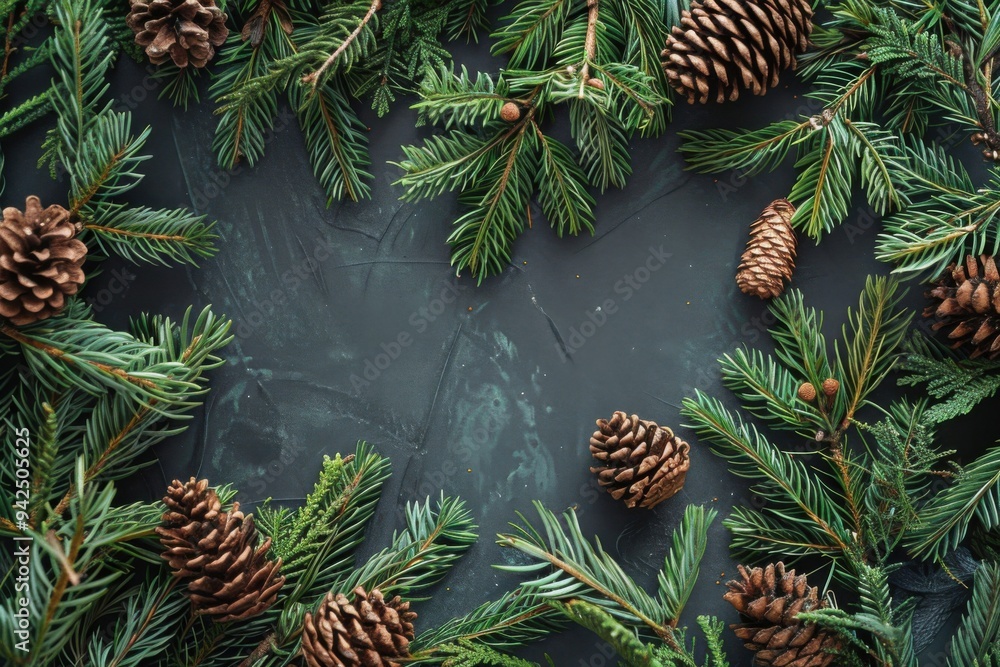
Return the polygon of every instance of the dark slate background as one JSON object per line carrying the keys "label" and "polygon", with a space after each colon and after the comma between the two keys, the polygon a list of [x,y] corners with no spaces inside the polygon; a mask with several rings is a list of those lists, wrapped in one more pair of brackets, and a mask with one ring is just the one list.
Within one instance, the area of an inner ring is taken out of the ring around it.
{"label": "dark slate background", "polygon": [[[679,428],[679,404],[697,388],[730,399],[719,383],[715,359],[743,343],[768,347],[766,307],[737,291],[733,277],[751,222],[768,202],[788,193],[793,177],[790,167],[749,179],[731,173],[712,178],[685,172],[676,132],[686,128],[761,126],[771,120],[818,111],[786,86],[767,96],[720,107],[678,107],[666,136],[632,141],[634,173],[627,187],[598,196],[596,234],[558,240],[535,208],[534,225],[516,244],[511,268],[478,286],[467,276],[455,278],[444,241],[459,210],[450,196],[413,205],[399,201],[400,147],[429,135],[430,128],[415,129],[415,115],[402,102],[383,120],[361,111],[371,130],[373,200],[325,206],[292,114],[284,108],[261,164],[228,172],[219,168],[210,149],[216,119],[208,99],[184,112],[156,99],[157,85],[143,67],[124,59],[114,72],[111,93],[121,108],[132,108],[136,128],[153,125],[146,176],[131,201],[154,206],[187,206],[218,221],[219,254],[196,268],[133,267],[112,259],[84,292],[102,321],[121,328],[142,310],[180,317],[187,306],[212,306],[233,319],[236,338],[225,351],[226,364],[211,375],[211,392],[186,433],[158,447],[156,465],[124,484],[126,495],[159,498],[168,480],[193,475],[237,486],[248,510],[267,497],[295,505],[312,486],[324,454],[348,453],[363,439],[391,459],[393,470],[362,551],[369,554],[387,544],[404,504],[443,491],[464,497],[480,526],[481,541],[427,603],[417,605],[423,629],[473,608],[517,583],[491,565],[522,561],[492,538],[537,498],[555,511],[574,506],[587,533],[597,535],[632,575],[651,586],[686,504],[703,504],[719,510],[699,583],[683,621],[708,613],[735,623],[736,613],[721,600],[724,582],[735,573],[721,520],[734,505],[760,501],[684,428],[677,431],[692,442],[692,465],[684,491],[652,512],[626,510],[595,488],[586,444],[596,420],[620,409]],[[809,304],[826,310],[829,336],[837,335],[868,274],[886,270],[872,258],[877,226],[859,199],[846,225],[817,245],[802,239],[794,285],[804,291]],[[3,146],[7,160],[5,206],[34,193],[51,202],[65,197],[65,187],[34,170],[45,121]],[[571,630],[524,652],[537,660],[545,650],[561,665],[605,665],[605,645],[587,632]],[[970,453],[987,444],[969,426],[950,429],[943,445]],[[637,290],[625,287],[624,276],[647,277],[640,269],[652,254],[670,254]],[[413,341],[388,363],[378,356],[403,334]],[[492,67],[481,49],[465,48],[464,59],[474,67]],[[750,665],[750,655],[730,640],[733,665]],[[920,288],[912,290],[908,303],[919,309]]]}

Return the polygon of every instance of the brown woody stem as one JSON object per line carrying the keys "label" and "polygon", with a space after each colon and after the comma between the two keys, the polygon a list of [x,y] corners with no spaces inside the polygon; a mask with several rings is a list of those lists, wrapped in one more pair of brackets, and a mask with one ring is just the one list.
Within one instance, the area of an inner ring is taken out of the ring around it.
{"label": "brown woody stem", "polygon": [[336,61],[357,38],[361,33],[364,28],[371,20],[377,11],[381,8],[382,0],[373,0],[369,10],[355,29],[335,51],[330,55],[319,69],[307,75],[302,78],[303,83],[311,84],[315,86],[324,72]]}
{"label": "brown woody stem", "polygon": [[599,10],[598,8],[599,0],[588,0],[588,21],[584,47],[585,57],[581,72],[581,89],[579,95],[580,99],[584,98],[583,87],[589,79],[589,69],[590,63],[596,56],[596,32]]}
{"label": "brown woody stem", "polygon": [[272,632],[266,636],[250,654],[240,663],[238,667],[251,667],[257,661],[269,653],[274,646],[276,637],[276,633]]}

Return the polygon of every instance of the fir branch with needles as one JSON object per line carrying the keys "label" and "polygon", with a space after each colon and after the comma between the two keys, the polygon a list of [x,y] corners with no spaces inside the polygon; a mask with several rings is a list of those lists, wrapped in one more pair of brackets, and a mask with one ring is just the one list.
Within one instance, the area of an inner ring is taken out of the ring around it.
{"label": "fir branch with needles", "polygon": [[219,64],[220,73],[209,91],[218,104],[216,112],[220,117],[213,144],[221,166],[231,168],[243,160],[252,166],[263,156],[267,139],[273,129],[282,94],[286,97],[297,118],[314,172],[326,194],[329,205],[338,200],[358,201],[371,196],[367,129],[352,105],[368,97],[380,116],[387,114],[396,97],[412,90],[425,75],[452,60],[443,41],[464,37],[471,40],[485,24],[485,10],[491,0],[449,0],[443,3],[418,0],[358,0],[342,3],[304,2],[290,6],[273,0],[244,3],[229,15],[233,25],[226,54]]}
{"label": "fir branch with needles", "polygon": [[675,629],[699,570],[708,528],[715,515],[714,511],[695,506],[688,507],[679,528],[674,532],[673,547],[668,554],[664,568],[659,571],[660,595],[654,598],[635,583],[603,548],[598,540],[592,543],[585,539],[573,511],[564,512],[561,519],[536,501],[535,506],[542,528],[541,533],[522,516],[522,525],[512,524],[516,532],[499,535],[498,544],[524,552],[536,562],[531,564],[497,566],[502,570],[520,573],[539,573],[536,578],[521,583],[523,592],[556,602],[578,599],[603,609],[616,619],[662,639],[672,646],[678,646]]}
{"label": "fir branch with needles", "polygon": [[996,168],[991,166],[986,182],[974,184],[955,157],[957,143],[949,135],[970,139],[990,162],[1000,161],[1000,135],[997,131],[999,79],[994,75],[998,10],[996,3],[949,3],[947,7],[932,7],[910,2],[881,6],[868,0],[842,0],[829,6],[830,12],[820,16],[812,38],[813,48],[800,57],[799,75],[810,87],[805,96],[819,107],[816,114],[775,122],[759,130],[700,129],[684,132],[681,150],[692,169],[711,174],[735,168],[749,174],[772,170],[793,155],[797,176],[788,197],[797,207],[792,225],[819,241],[848,219],[856,193],[863,192],[874,212],[884,217],[875,255],[893,266],[896,273],[925,278],[934,276],[966,255],[995,252],[1000,242],[997,235]]}
{"label": "fir branch with needles", "polygon": [[[533,223],[533,199],[558,236],[593,232],[595,200],[591,190],[624,186],[631,169],[629,140],[636,133],[655,135],[665,130],[669,97],[658,55],[667,31],[666,7],[642,0],[597,1],[525,0],[517,4],[494,35],[493,53],[508,57],[507,66],[498,76],[480,72],[474,78],[465,71],[445,67],[423,79],[416,108],[421,122],[444,126],[448,134],[428,138],[421,146],[403,146],[404,159],[397,163],[404,173],[397,182],[405,188],[404,200],[413,201],[433,198],[454,190],[466,211],[455,220],[448,240],[452,248],[452,264],[458,273],[467,271],[480,282],[508,267],[515,240]],[[548,120],[561,105],[568,109],[573,150],[551,135]]]}

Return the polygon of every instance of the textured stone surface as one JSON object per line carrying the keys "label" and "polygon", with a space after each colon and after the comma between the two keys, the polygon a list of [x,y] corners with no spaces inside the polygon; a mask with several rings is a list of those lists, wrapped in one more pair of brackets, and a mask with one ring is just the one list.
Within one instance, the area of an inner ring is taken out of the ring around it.
{"label": "textured stone surface", "polygon": [[[683,622],[707,612],[733,623],[737,615],[722,599],[725,581],[736,573],[721,520],[733,504],[755,502],[740,481],[685,428],[676,432],[692,444],[692,465],[683,491],[651,512],[633,513],[597,489],[587,445],[595,416],[621,408],[664,424],[679,425],[678,405],[695,387],[731,400],[718,381],[717,357],[741,344],[768,345],[766,304],[740,293],[733,279],[751,222],[768,202],[787,194],[793,180],[790,168],[744,180],[737,175],[701,176],[684,172],[676,132],[689,127],[756,127],[790,114],[819,112],[783,88],[716,109],[678,107],[665,137],[633,140],[634,173],[627,188],[598,197],[596,235],[559,240],[535,210],[535,224],[514,247],[514,266],[477,288],[467,276],[455,280],[444,241],[458,207],[448,198],[415,205],[399,202],[398,169],[385,162],[401,158],[400,145],[426,135],[402,101],[381,121],[365,109],[372,140],[374,199],[360,204],[339,203],[328,209],[307,162],[298,128],[286,108],[262,163],[230,175],[218,168],[210,149],[215,120],[208,97],[185,113],[142,91],[143,68],[125,61],[114,72],[113,96],[134,102],[134,126],[153,124],[146,178],[132,200],[154,206],[189,205],[219,221],[221,252],[197,269],[167,269],[110,262],[84,293],[100,310],[98,318],[118,327],[143,310],[180,316],[188,304],[209,305],[233,318],[237,337],[225,351],[228,363],[211,374],[211,394],[187,432],[158,448],[159,462],[131,484],[131,493],[155,499],[170,479],[196,476],[242,489],[241,508],[250,513],[267,496],[294,502],[312,488],[324,453],[349,452],[363,438],[392,460],[393,472],[363,551],[369,553],[386,545],[405,502],[444,490],[466,498],[484,536],[431,603],[416,604],[424,628],[467,610],[512,585],[513,578],[490,567],[517,557],[491,540],[537,497],[555,510],[577,504],[582,527],[620,555],[624,568],[653,587],[672,531],[689,502],[718,508],[701,579]],[[827,333],[835,336],[870,272],[886,270],[871,256],[878,225],[858,207],[849,221],[853,231],[837,230],[818,247],[803,239],[792,286],[803,289],[809,304],[828,310]],[[572,631],[541,645],[564,665],[605,664],[601,641],[583,631]],[[6,201],[22,202],[32,192],[47,202],[65,196],[66,186],[32,170],[7,169]],[[8,165],[35,164],[45,121],[3,147]],[[366,386],[352,388],[351,374],[361,377],[403,333],[410,344]],[[328,257],[310,270],[307,260],[326,243]],[[748,656],[730,636],[734,667]],[[918,289],[910,292],[911,304],[922,304]],[[652,271],[660,252],[672,256]]]}

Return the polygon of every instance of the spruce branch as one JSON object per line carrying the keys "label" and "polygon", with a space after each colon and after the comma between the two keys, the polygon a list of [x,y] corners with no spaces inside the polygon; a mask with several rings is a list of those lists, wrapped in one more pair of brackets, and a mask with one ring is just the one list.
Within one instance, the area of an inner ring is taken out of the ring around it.
{"label": "spruce branch", "polygon": [[949,645],[947,667],[960,667],[966,665],[979,665],[986,667],[990,664],[990,660],[1000,658],[1000,563],[983,562],[976,571],[972,594],[966,611]]}
{"label": "spruce branch", "polygon": [[519,646],[546,636],[564,626],[560,616],[547,602],[537,596],[519,590],[506,593],[497,599],[486,602],[467,614],[452,619],[419,635],[411,645],[414,656],[419,660],[435,658],[450,645],[467,643],[502,648]]}
{"label": "spruce branch", "polygon": [[539,503],[534,502],[544,532],[539,532],[520,514],[523,525],[511,524],[517,532],[497,536],[499,545],[514,548],[530,556],[536,562],[529,565],[505,565],[496,567],[502,570],[521,573],[540,573],[538,578],[522,583],[522,591],[548,601],[563,601],[579,599],[603,608],[615,618],[653,633],[671,645],[675,645],[674,625],[697,576],[708,526],[713,517],[712,511],[706,514],[702,508],[689,508],[680,527],[674,534],[674,546],[668,555],[664,569],[659,574],[660,598],[652,598],[628,576],[595,539],[593,544],[584,538],[575,514],[570,510],[562,514],[562,520]]}
{"label": "spruce branch", "polygon": [[302,77],[302,82],[311,85],[314,89],[327,69],[337,61],[351,45],[355,42],[375,16],[376,12],[382,7],[382,0],[373,0],[365,15],[362,17],[358,25],[346,38],[327,58],[318,69]]}
{"label": "spruce branch", "polygon": [[211,257],[217,252],[213,244],[218,235],[213,234],[214,223],[207,223],[204,216],[193,214],[181,209],[159,210],[142,207],[128,207],[118,204],[107,204],[95,209],[88,208],[80,212],[83,241],[91,240],[103,252],[116,254],[135,263],[147,262],[152,264],[167,265],[168,260],[197,266],[197,259]]}
{"label": "spruce branch", "polygon": [[394,535],[392,546],[373,556],[368,563],[347,574],[335,587],[339,590],[349,591],[360,585],[367,590],[379,589],[386,595],[397,593],[405,595],[411,600],[416,599],[413,594],[431,586],[440,580],[476,541],[477,537],[475,524],[463,501],[457,498],[442,496],[433,505],[428,497],[424,502],[406,503],[406,529]]}
{"label": "spruce branch", "polygon": [[[715,445],[715,452],[732,463],[734,474],[754,479],[763,478],[756,486],[759,494],[772,501],[764,512],[796,523],[799,533],[807,543],[817,545],[817,551],[836,558],[854,553],[853,542],[845,526],[844,510],[829,489],[813,476],[804,464],[781,451],[750,425],[724,407],[718,400],[696,391],[695,397],[684,399],[682,414],[701,438]],[[762,535],[763,542],[772,539]]]}
{"label": "spruce branch", "polygon": [[951,486],[941,491],[920,509],[918,522],[903,542],[912,555],[923,559],[941,558],[959,545],[966,535],[970,523],[975,517],[988,530],[1000,526],[1000,447],[994,447],[962,469]]}

